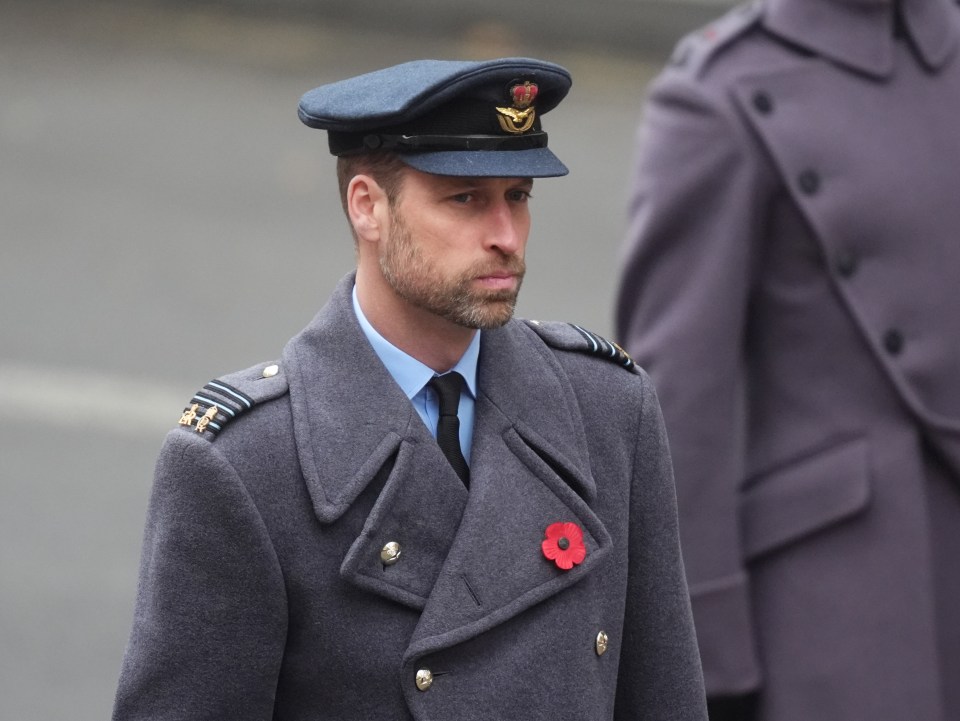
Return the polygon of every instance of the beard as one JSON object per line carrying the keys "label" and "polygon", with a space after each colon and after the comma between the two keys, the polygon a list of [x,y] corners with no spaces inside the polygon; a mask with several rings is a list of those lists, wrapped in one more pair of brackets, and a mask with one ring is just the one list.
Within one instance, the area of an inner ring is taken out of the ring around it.
{"label": "beard", "polygon": [[[424,257],[422,249],[414,240],[398,211],[394,211],[391,238],[380,258],[380,266],[383,276],[399,297],[416,307],[426,310],[460,326],[477,329],[491,329],[501,327],[511,319],[525,270],[525,263],[522,257],[502,254],[499,260],[478,263],[452,277],[444,273],[442,267]],[[515,289],[487,289],[474,287],[473,281],[477,278],[506,271],[518,277]]]}

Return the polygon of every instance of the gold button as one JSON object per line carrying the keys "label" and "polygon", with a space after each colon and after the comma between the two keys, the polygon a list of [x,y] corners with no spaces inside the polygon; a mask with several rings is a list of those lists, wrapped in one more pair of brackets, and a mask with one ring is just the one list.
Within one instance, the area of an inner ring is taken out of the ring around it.
{"label": "gold button", "polygon": [[265,367],[262,372],[262,376],[265,378],[273,377],[277,375],[279,371],[279,365],[273,364]]}
{"label": "gold button", "polygon": [[425,691],[429,689],[433,682],[433,675],[431,671],[427,669],[421,669],[417,671],[415,680],[417,688],[421,691]]}
{"label": "gold button", "polygon": [[399,543],[392,541],[384,545],[380,553],[381,562],[385,565],[393,565],[398,561],[401,554],[401,548]]}
{"label": "gold button", "polygon": [[601,630],[597,635],[595,643],[596,652],[598,656],[602,656],[607,651],[609,643],[609,639],[607,633]]}

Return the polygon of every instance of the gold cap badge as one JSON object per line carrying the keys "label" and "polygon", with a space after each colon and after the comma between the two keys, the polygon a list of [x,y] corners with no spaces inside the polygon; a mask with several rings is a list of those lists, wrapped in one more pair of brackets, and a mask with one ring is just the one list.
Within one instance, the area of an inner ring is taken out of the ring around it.
{"label": "gold cap badge", "polygon": [[510,90],[510,94],[513,101],[513,107],[496,107],[501,128],[506,132],[514,134],[519,134],[530,130],[534,123],[536,116],[536,111],[533,105],[538,93],[538,86],[526,80],[523,84],[514,85]]}

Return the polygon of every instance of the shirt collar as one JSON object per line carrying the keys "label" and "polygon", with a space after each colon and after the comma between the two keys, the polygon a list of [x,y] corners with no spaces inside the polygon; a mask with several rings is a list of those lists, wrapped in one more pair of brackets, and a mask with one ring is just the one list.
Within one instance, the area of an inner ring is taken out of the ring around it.
{"label": "shirt collar", "polygon": [[[385,367],[407,396],[412,399],[436,374],[432,369],[395,346],[383,337],[367,320],[360,306],[355,285],[352,294],[353,308],[362,331]],[[456,371],[463,376],[471,396],[476,398],[476,381],[480,344],[480,331],[474,334],[469,346],[459,361],[451,370]]]}
{"label": "shirt collar", "polygon": [[[767,0],[763,25],[776,35],[849,67],[877,77],[888,77],[894,68],[894,0]],[[957,12],[952,0],[900,0],[906,30],[924,63],[932,69],[938,69],[949,59],[956,47],[960,31]]]}

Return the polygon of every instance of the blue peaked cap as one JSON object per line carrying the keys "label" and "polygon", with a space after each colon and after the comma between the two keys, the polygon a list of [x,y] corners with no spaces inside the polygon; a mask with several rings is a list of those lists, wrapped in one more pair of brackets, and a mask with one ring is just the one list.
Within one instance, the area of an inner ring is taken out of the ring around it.
{"label": "blue peaked cap", "polygon": [[412,168],[432,174],[479,177],[549,177],[567,175],[568,169],[547,147],[547,134],[543,131],[540,117],[562,101],[572,84],[569,72],[560,65],[528,58],[507,58],[485,61],[418,60],[315,88],[304,95],[299,103],[299,117],[307,126],[327,130],[331,154],[345,156],[386,149],[395,152]]}

